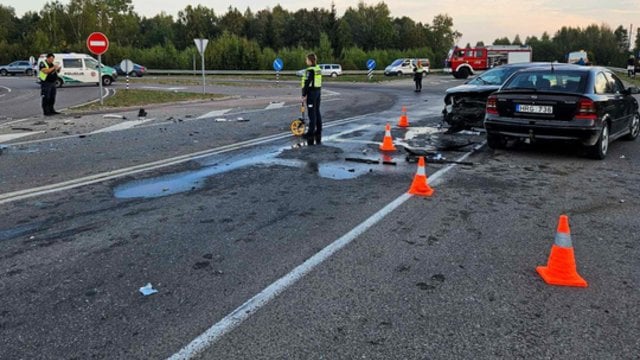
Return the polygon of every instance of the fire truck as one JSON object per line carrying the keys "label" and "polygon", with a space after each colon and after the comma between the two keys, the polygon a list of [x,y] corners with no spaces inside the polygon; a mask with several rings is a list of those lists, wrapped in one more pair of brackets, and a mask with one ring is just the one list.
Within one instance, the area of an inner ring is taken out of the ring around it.
{"label": "fire truck", "polygon": [[471,48],[463,48],[455,47],[449,50],[445,64],[444,71],[451,74],[456,78],[461,78],[466,79],[469,75],[473,75],[478,71],[483,71],[496,66],[504,64],[528,62],[532,62],[532,48],[527,45],[494,45],[490,46]]}

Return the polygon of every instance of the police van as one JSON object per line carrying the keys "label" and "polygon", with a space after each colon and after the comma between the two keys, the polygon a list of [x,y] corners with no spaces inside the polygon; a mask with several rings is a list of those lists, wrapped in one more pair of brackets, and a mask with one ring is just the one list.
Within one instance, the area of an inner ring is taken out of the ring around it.
{"label": "police van", "polygon": [[[55,53],[54,64],[60,64],[61,68],[56,81],[56,87],[60,87],[66,84],[83,84],[90,83],[99,84],[98,71],[99,64],[97,60],[87,54],[77,53]],[[100,63],[102,75],[102,84],[108,86],[117,79],[117,74],[116,70]],[[36,71],[39,71],[40,64],[46,61],[46,54],[41,54],[38,60]]]}
{"label": "police van", "polygon": [[400,58],[395,60],[389,65],[384,69],[384,75],[389,76],[396,76],[409,75],[413,74],[413,70],[415,66],[416,62],[421,62],[422,67],[423,76],[430,72],[430,63],[429,59],[425,58]]}

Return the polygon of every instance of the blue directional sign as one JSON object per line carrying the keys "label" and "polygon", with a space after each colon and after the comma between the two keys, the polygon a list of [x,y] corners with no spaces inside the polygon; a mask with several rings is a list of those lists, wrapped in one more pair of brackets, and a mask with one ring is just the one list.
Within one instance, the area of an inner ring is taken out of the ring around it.
{"label": "blue directional sign", "polygon": [[370,70],[375,69],[376,65],[377,65],[375,60],[373,59],[368,59],[366,65],[368,70]]}
{"label": "blue directional sign", "polygon": [[283,68],[283,60],[280,58],[276,58],[273,62],[273,67],[275,71],[281,71]]}

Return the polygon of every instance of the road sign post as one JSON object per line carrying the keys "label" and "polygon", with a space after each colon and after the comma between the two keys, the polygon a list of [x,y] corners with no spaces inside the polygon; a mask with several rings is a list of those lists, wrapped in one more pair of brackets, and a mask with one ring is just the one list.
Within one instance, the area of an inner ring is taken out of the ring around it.
{"label": "road sign post", "polygon": [[279,83],[279,78],[280,72],[283,68],[283,61],[282,59],[278,57],[273,62],[273,67],[276,72],[276,81],[278,85]]}
{"label": "road sign post", "polygon": [[194,41],[198,50],[201,55],[202,70],[203,88],[203,94],[207,93],[206,92],[206,88],[205,87],[206,83],[205,74],[205,58],[204,56],[207,45],[209,40],[207,39],[199,38],[195,38]]}
{"label": "road sign post", "polygon": [[374,59],[370,59],[366,61],[366,66],[368,70],[367,77],[368,75],[368,80],[371,81],[372,79],[374,70],[376,66],[377,65],[375,60]]}
{"label": "road sign post", "polygon": [[87,47],[91,53],[98,56],[98,78],[99,90],[100,104],[103,105],[104,104],[103,99],[102,74],[102,66],[101,55],[107,51],[109,47],[109,40],[103,33],[99,32],[92,32],[88,37],[86,43]]}
{"label": "road sign post", "polygon": [[120,66],[121,70],[125,73],[126,79],[126,90],[130,89],[129,88],[129,74],[133,69],[134,65],[132,61],[128,59],[124,59],[120,64]]}

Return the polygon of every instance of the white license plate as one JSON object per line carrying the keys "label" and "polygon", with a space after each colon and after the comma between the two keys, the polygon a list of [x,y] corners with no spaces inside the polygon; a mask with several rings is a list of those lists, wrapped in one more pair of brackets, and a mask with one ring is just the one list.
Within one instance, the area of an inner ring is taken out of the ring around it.
{"label": "white license plate", "polygon": [[553,114],[553,107],[551,106],[537,105],[533,105],[517,104],[516,107],[516,112],[525,113],[547,114]]}

